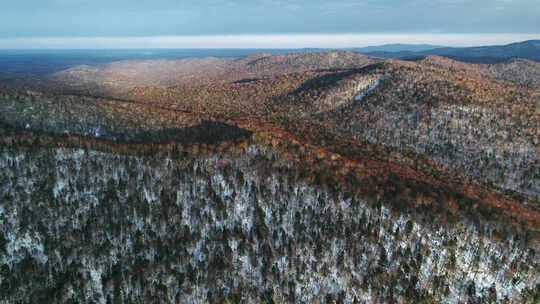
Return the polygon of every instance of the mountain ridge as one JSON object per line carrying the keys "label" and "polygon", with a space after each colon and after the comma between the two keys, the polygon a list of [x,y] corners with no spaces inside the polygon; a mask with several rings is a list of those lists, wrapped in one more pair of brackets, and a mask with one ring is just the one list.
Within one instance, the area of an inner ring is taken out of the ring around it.
{"label": "mountain ridge", "polygon": [[404,50],[393,52],[387,51],[361,52],[366,55],[378,57],[389,58],[402,59],[428,55],[435,55],[447,57],[461,61],[475,63],[498,63],[511,58],[522,58],[532,60],[537,62],[540,61],[540,40],[527,40],[527,41],[511,43],[512,44],[474,47],[442,47],[419,51]]}

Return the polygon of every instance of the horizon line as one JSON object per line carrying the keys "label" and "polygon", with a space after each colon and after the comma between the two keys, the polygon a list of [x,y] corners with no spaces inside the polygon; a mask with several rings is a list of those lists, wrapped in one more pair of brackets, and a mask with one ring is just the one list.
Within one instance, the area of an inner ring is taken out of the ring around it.
{"label": "horizon line", "polygon": [[48,49],[52,50],[103,49],[237,49],[287,49],[320,48],[328,49],[337,48],[354,48],[390,44],[429,44],[437,46],[462,47],[485,45],[502,45],[515,42],[540,39],[540,34],[520,33],[511,34],[507,33],[496,34],[492,33],[470,33],[466,34],[452,33],[425,34],[407,33],[394,34],[384,33],[379,34],[375,33],[369,34],[344,33],[342,34],[250,34],[228,35],[207,35],[189,36],[185,35],[153,36],[86,37],[30,37],[0,38],[0,50],[29,50]]}

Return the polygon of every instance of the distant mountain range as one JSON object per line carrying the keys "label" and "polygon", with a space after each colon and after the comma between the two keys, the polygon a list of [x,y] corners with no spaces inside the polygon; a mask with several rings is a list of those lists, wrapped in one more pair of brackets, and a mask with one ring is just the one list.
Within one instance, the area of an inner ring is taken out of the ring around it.
{"label": "distant mountain range", "polygon": [[393,45],[355,49],[353,51],[366,55],[384,58],[404,59],[408,59],[432,55],[442,56],[465,62],[478,63],[496,63],[504,61],[510,58],[523,58],[536,61],[540,61],[540,40],[529,40],[526,41],[496,46],[464,47],[436,47],[429,49],[420,49],[426,45]]}
{"label": "distant mountain range", "polygon": [[[272,54],[322,52],[329,51],[331,49],[317,48],[302,48],[300,49],[115,49],[61,50],[0,50],[0,77],[9,78],[16,76],[43,76],[81,65],[97,65],[126,60],[145,60],[168,59],[197,58],[213,57],[220,58],[239,58],[258,53]],[[540,62],[540,40],[531,40],[499,46],[485,46],[460,48],[423,44],[389,44],[356,48],[350,48],[340,49],[375,57],[413,60],[421,58],[427,55],[437,55],[464,62],[475,63],[500,63],[511,58],[522,58]]]}
{"label": "distant mountain range", "polygon": [[362,48],[351,48],[346,50],[354,51],[359,53],[382,52],[417,52],[426,51],[438,48],[443,48],[443,46],[434,45],[426,44],[384,44],[384,45],[361,47]]}

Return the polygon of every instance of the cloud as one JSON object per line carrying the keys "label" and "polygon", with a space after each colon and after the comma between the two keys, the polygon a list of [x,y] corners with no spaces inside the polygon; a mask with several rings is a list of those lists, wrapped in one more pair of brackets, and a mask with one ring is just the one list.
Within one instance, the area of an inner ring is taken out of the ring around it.
{"label": "cloud", "polygon": [[17,0],[4,2],[0,11],[0,37],[65,36],[109,37],[120,36],[190,35],[267,34],[305,33],[384,32],[391,33],[424,32],[467,33],[472,31],[488,33],[538,33],[540,28],[540,0],[334,0],[127,0]]}
{"label": "cloud", "polygon": [[138,37],[76,37],[72,38],[62,37],[16,38],[0,38],[0,49],[40,49],[44,48],[61,49],[129,48],[302,48],[306,47],[337,48],[358,47],[394,43],[405,43],[418,44],[422,43],[452,46],[467,46],[504,44],[519,41],[535,39],[540,39],[540,34],[306,34],[292,34],[290,35],[224,35],[202,36],[160,36]]}

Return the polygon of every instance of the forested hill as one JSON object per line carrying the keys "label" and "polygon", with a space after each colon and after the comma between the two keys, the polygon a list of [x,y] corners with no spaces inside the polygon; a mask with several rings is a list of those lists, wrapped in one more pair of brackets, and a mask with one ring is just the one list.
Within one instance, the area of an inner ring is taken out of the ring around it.
{"label": "forested hill", "polygon": [[0,300],[9,303],[197,303],[383,303],[536,303],[540,298],[540,207],[539,114],[540,91],[536,85],[537,66],[528,61],[515,62],[528,67],[529,78],[516,74],[511,62],[504,65],[474,65],[434,56],[414,61],[385,60],[342,51],[270,55],[261,53],[241,58],[124,61],[96,66],[79,66],[37,79],[0,82],[0,269]]}

